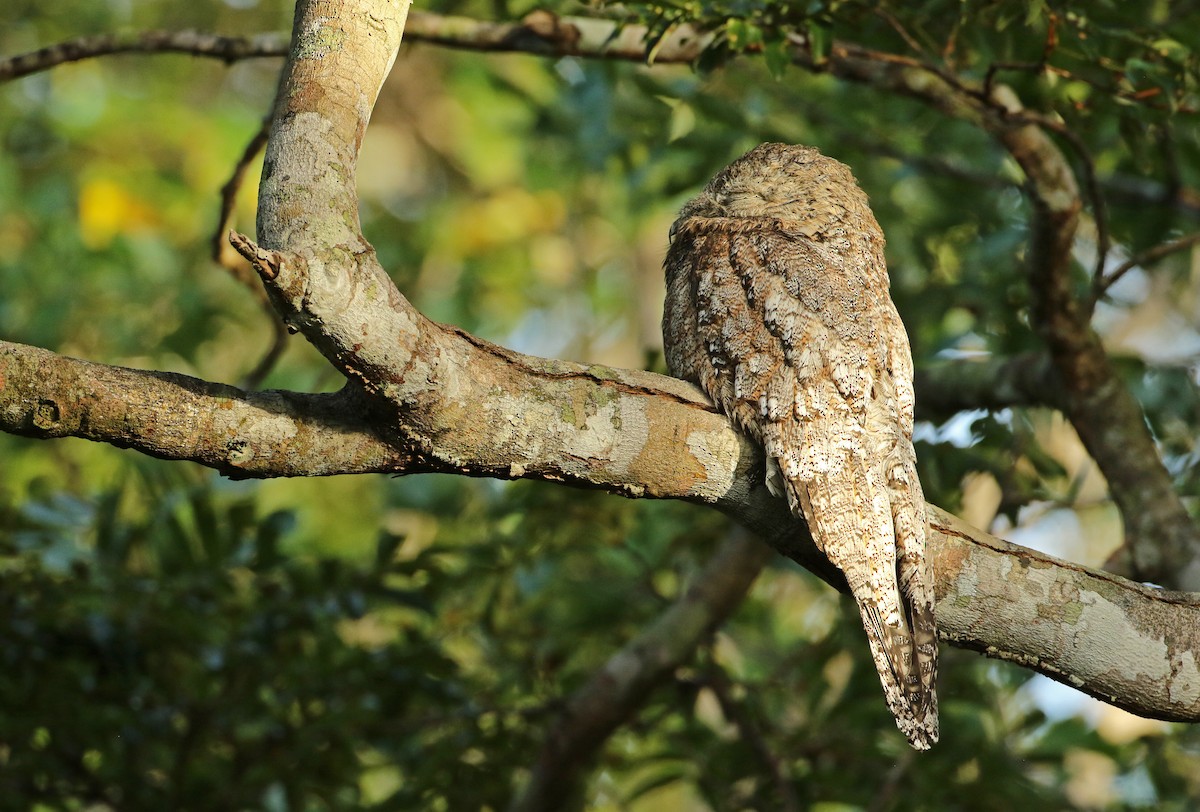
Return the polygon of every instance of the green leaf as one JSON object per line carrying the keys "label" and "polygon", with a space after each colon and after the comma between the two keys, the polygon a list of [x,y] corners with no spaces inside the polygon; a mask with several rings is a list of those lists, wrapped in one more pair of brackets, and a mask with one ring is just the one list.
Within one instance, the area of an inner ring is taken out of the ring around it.
{"label": "green leaf", "polygon": [[807,40],[814,65],[823,65],[828,59],[829,51],[832,44],[832,29],[828,25],[809,19],[806,23]]}
{"label": "green leaf", "polygon": [[1151,46],[1162,56],[1179,63],[1185,63],[1192,55],[1193,51],[1189,48],[1175,39],[1165,38],[1156,39]]}
{"label": "green leaf", "polygon": [[783,77],[788,68],[792,63],[791,45],[785,41],[775,41],[766,45],[764,49],[764,57],[767,68],[773,78],[779,80]]}

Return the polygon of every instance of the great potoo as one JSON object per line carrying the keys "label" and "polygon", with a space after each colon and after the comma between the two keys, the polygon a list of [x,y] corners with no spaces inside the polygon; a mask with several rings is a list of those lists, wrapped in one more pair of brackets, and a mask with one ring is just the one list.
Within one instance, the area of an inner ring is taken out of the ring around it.
{"label": "great potoo", "polygon": [[674,375],[697,383],[732,421],[766,449],[769,487],[786,495],[792,512],[804,518],[818,547],[844,573],[860,612],[888,705],[912,746],[925,750],[939,737],[935,685],[937,652],[932,571],[926,559],[927,516],[912,445],[914,398],[911,352],[906,332],[890,297],[883,234],[849,168],[809,147],[770,143],[759,146],[723,170],[679,213],[665,263],[667,290],[663,329],[667,364]]}

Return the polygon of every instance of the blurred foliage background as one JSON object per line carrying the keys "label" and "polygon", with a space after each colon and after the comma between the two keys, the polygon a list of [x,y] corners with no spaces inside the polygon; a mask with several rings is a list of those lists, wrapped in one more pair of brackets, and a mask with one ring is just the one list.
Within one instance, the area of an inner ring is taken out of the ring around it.
{"label": "blurred foliage background", "polygon": [[[685,505],[630,500],[536,483],[502,483],[437,476],[242,482],[80,441],[38,442],[0,435],[0,809],[500,809],[521,782],[561,701],[677,595],[727,530],[722,517]],[[526,353],[661,370],[661,260],[676,208],[727,161],[766,139],[812,144],[854,167],[887,234],[894,293],[920,366],[978,353],[1010,354],[1035,348],[1021,263],[1028,214],[1011,160],[981,132],[911,101],[782,65],[776,57],[786,26],[903,53],[916,44],[978,81],[993,63],[1038,61],[1053,27],[1059,71],[1005,71],[1029,106],[1060,115],[1088,148],[1105,192],[1117,260],[1196,227],[1198,208],[1171,194],[1200,186],[1194,91],[1200,34],[1193,3],[1077,4],[963,2],[777,3],[630,4],[623,10],[658,27],[685,16],[725,27],[723,41],[697,68],[479,54],[406,44],[381,96],[359,163],[364,230],[402,291],[425,313]],[[803,809],[1188,809],[1200,794],[1200,737],[1193,729],[1140,721],[973,654],[945,649],[941,683],[943,743],[927,755],[909,753],[885,710],[855,612],[824,585],[782,560],[765,572],[736,616],[606,746],[575,804],[598,810],[779,809],[769,761],[777,761]],[[271,103],[280,60],[224,64],[180,55],[104,57],[0,85],[0,337],[90,359],[237,383],[266,351],[273,331],[252,293],[208,257],[222,185]],[[1103,561],[1121,530],[1103,484],[1061,417],[1032,409],[971,413],[918,432],[926,496],[982,525],[1088,564]],[[1197,264],[1186,255],[1126,277],[1096,314],[1185,494],[1197,492]],[[78,35],[164,28],[239,34],[291,30],[290,4],[241,0],[158,3],[9,0],[0,12],[0,54],[12,55]],[[263,385],[311,391],[338,388],[338,375],[296,337]],[[431,10],[512,21],[535,6],[501,1],[431,3]],[[257,164],[239,197],[237,228],[252,230]],[[752,45],[766,56],[733,58]]]}

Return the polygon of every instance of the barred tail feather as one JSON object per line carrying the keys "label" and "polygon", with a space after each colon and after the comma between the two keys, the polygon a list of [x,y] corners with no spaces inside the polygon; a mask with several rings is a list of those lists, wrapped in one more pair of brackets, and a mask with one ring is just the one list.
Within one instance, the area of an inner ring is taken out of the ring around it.
{"label": "barred tail feather", "polygon": [[[928,750],[938,739],[938,709],[935,690],[937,647],[930,583],[925,559],[912,560],[915,544],[910,538],[906,556],[897,547],[895,529],[888,508],[868,522],[847,506],[879,504],[865,495],[884,483],[875,481],[870,471],[847,460],[848,464],[809,483],[786,479],[785,485],[790,501],[802,512],[819,547],[845,574],[860,613],[887,704],[900,730],[916,750]],[[895,563],[890,567],[878,567],[878,559],[885,554]],[[878,527],[877,534],[863,540],[863,527]]]}
{"label": "barred tail feather", "polygon": [[912,632],[905,628],[890,627],[880,622],[877,608],[856,598],[884,692],[886,703],[896,720],[897,726],[915,749],[926,750],[939,740],[937,693],[927,679],[934,675],[926,667],[931,649],[936,657],[936,638],[931,648],[927,639],[923,640],[932,629],[922,621],[913,621],[925,626],[924,631],[917,631],[921,626],[917,624]]}

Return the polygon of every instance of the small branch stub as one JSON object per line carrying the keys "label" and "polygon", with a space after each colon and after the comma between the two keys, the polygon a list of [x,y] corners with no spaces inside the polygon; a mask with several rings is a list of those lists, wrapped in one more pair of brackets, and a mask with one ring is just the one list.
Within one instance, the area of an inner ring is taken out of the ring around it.
{"label": "small branch stub", "polygon": [[283,257],[279,252],[263,249],[247,237],[231,229],[228,238],[230,243],[255,269],[263,279],[269,281],[275,279],[278,275],[283,262]]}

